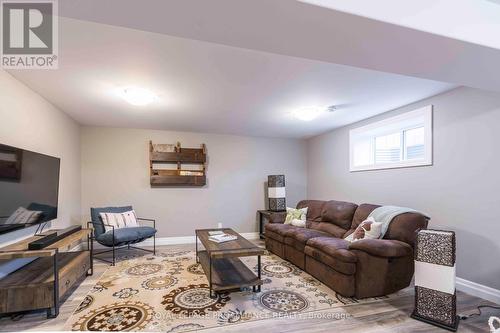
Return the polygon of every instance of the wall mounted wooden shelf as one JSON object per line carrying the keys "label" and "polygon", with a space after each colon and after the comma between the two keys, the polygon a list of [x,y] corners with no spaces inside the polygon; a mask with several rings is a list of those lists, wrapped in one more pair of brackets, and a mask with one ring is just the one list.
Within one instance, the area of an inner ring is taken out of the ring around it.
{"label": "wall mounted wooden shelf", "polygon": [[[182,148],[179,142],[175,145],[161,144],[153,144],[150,140],[150,183],[152,187],[171,186],[202,186],[206,185],[206,165],[207,157],[205,144],[201,144],[201,148]],[[155,168],[155,164],[175,164],[177,169],[159,169]],[[186,169],[182,169],[183,164],[197,165],[201,166],[199,170]]]}

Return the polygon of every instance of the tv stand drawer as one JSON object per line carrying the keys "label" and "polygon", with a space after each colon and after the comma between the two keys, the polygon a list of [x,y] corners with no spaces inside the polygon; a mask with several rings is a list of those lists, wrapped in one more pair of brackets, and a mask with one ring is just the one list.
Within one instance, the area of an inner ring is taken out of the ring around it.
{"label": "tv stand drawer", "polygon": [[[37,259],[0,280],[0,313],[6,313],[38,309],[50,308],[54,306],[53,298],[54,292],[53,257],[45,257]],[[63,298],[68,291],[85,276],[90,267],[90,255],[89,251],[58,253],[59,279],[59,299]]]}

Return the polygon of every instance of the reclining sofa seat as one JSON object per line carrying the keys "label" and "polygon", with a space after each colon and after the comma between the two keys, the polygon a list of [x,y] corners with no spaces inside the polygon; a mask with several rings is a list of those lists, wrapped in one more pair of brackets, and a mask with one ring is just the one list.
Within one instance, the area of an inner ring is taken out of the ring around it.
{"label": "reclining sofa seat", "polygon": [[371,239],[361,240],[351,243],[343,239],[354,231],[378,205],[366,204],[357,205],[353,203],[337,201],[303,200],[297,204],[297,208],[308,207],[306,229],[284,224],[286,213],[275,214],[265,227],[266,247],[269,251],[294,264],[307,272],[343,296],[361,298],[381,296],[389,294],[406,287],[410,284],[414,272],[413,261],[413,251],[416,231],[427,227],[428,219],[419,213],[405,213],[394,218],[383,239]]}

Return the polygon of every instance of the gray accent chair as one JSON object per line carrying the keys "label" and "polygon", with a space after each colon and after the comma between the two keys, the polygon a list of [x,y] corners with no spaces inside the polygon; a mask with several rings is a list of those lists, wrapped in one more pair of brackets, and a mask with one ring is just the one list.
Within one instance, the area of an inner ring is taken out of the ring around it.
{"label": "gray accent chair", "polygon": [[[87,224],[89,228],[91,224],[94,230],[91,241],[96,241],[100,244],[111,249],[93,253],[96,259],[110,263],[114,266],[116,261],[116,251],[125,248],[129,249],[132,248],[137,249],[156,254],[155,240],[156,236],[156,223],[154,219],[138,218],[136,219],[139,221],[152,223],[152,226],[144,226],[124,228],[116,228],[110,225],[106,225],[106,226],[111,228],[111,230],[105,231],[105,226],[100,216],[100,213],[121,213],[129,211],[133,209],[132,206],[125,206],[121,207],[111,207],[91,208],[91,220]],[[152,237],[153,239],[153,250],[132,246],[130,245],[141,242]],[[96,256],[97,255],[112,252],[112,261],[102,258]]]}

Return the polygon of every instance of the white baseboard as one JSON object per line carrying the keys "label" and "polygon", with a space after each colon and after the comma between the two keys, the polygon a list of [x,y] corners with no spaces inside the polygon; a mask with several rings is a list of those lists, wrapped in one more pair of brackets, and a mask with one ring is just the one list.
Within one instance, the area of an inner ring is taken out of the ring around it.
{"label": "white baseboard", "polygon": [[456,277],[456,289],[458,290],[474,296],[479,297],[497,304],[500,304],[500,290],[496,289],[483,285],[464,279]]}
{"label": "white baseboard", "polygon": [[[168,245],[191,244],[195,244],[195,236],[183,236],[179,237],[156,237],[156,246]],[[241,236],[249,240],[259,239],[259,232],[252,232],[250,233],[241,233]],[[137,244],[143,246],[153,246],[153,240],[151,238]]]}
{"label": "white baseboard", "polygon": [[[195,236],[181,236],[179,237],[156,237],[156,246],[172,245],[189,244],[195,244]],[[259,232],[251,232],[249,233],[241,233],[241,236],[249,240],[254,240],[259,239]],[[133,245],[135,246],[153,246],[153,239],[151,238],[139,243]],[[98,243],[94,243],[94,247],[99,249],[101,248],[106,248]]]}

